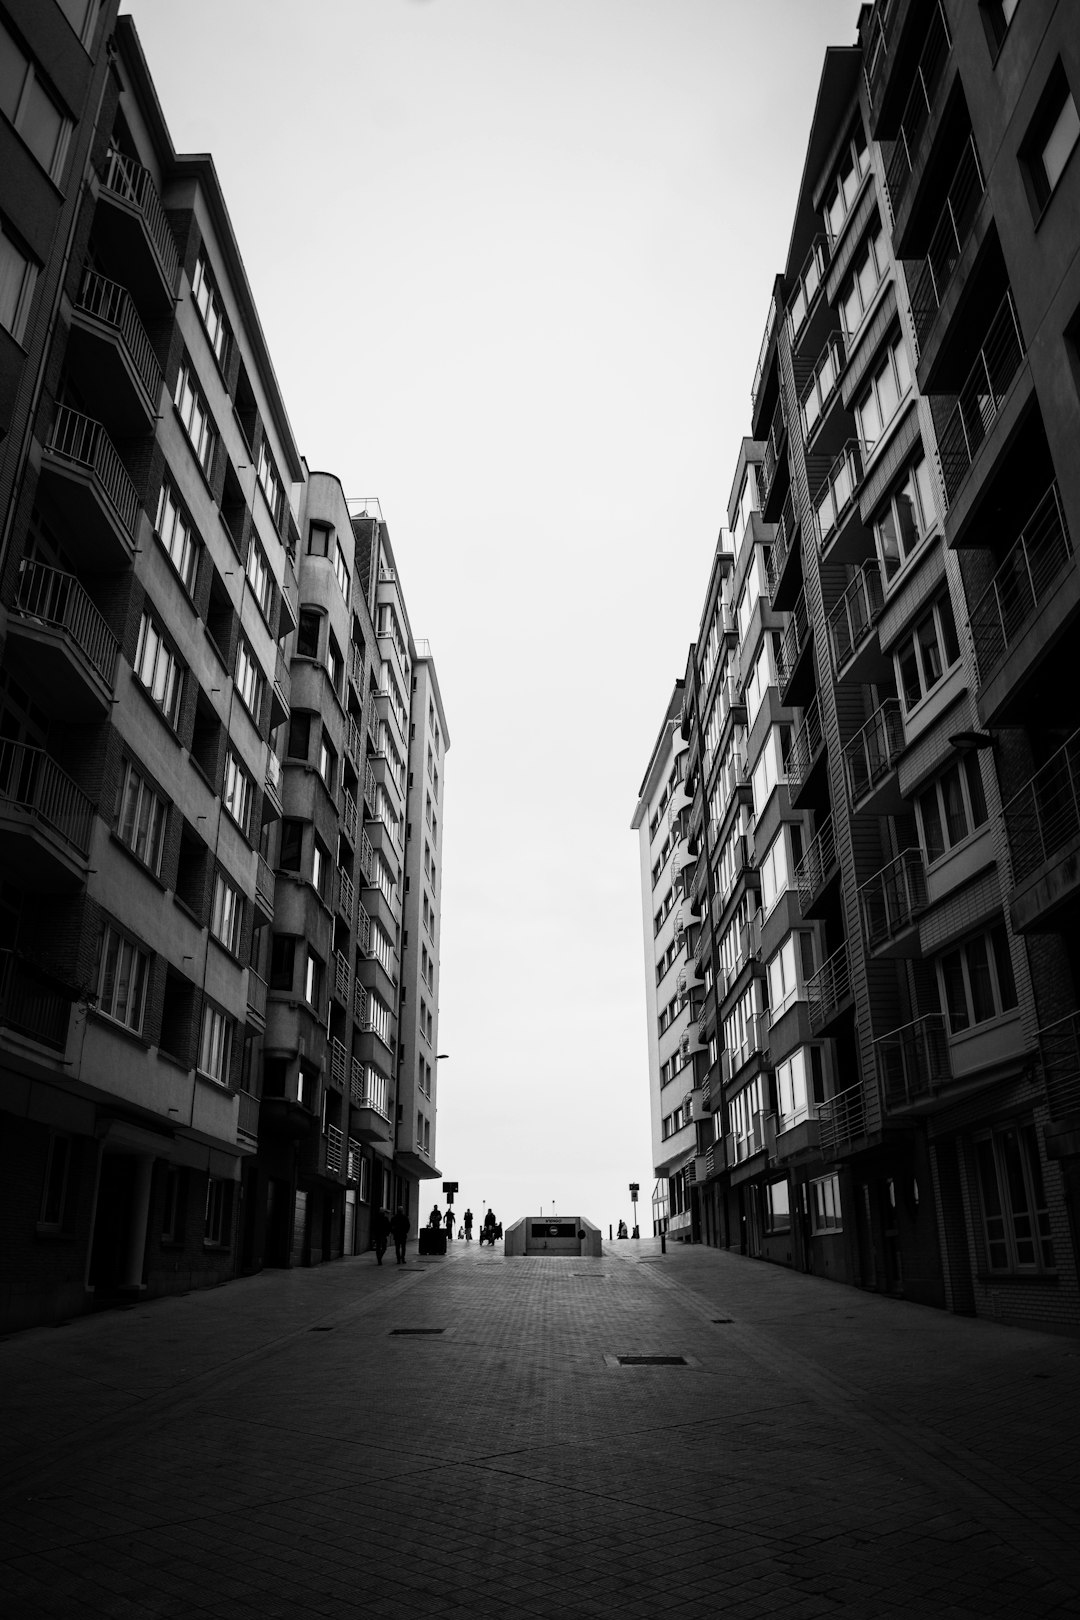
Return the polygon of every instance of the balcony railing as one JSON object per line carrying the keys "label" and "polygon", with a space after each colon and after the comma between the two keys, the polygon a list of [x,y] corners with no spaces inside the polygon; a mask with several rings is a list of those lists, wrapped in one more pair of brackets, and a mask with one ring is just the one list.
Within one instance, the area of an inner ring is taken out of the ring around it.
{"label": "balcony railing", "polygon": [[47,447],[53,454],[85,468],[91,472],[100,491],[108,501],[125,533],[134,542],[136,537],[140,504],[138,494],[110,438],[100,423],[67,406],[58,406]]}
{"label": "balcony railing", "polygon": [[355,931],[357,948],[366,956],[370,951],[370,936],[371,924],[369,916],[362,903],[358,903],[356,910],[356,920]]}
{"label": "balcony railing", "polygon": [[334,955],[334,971],[335,993],[341,1002],[348,1005],[350,976],[349,962],[344,953],[337,951]]}
{"label": "balcony railing", "polygon": [[864,56],[864,71],[869,97],[872,103],[880,88],[887,67],[890,52],[894,44],[893,33],[900,8],[900,0],[875,0],[868,20],[866,36],[863,42]]}
{"label": "balcony railing", "polygon": [[332,1038],[329,1043],[330,1051],[330,1072],[331,1080],[345,1088],[348,1078],[348,1061],[345,1045],[337,1038]]}
{"label": "balcony railing", "polygon": [[804,330],[811,310],[815,304],[823,284],[827,260],[827,241],[823,234],[813,244],[804,263],[788,304],[789,329],[793,348],[797,345]]}
{"label": "balcony railing", "polygon": [[[886,183],[894,215],[905,193],[933,108],[951,47],[951,41],[941,5],[937,0],[927,21],[926,33],[910,91],[900,121],[899,130],[886,165]],[[885,56],[880,58],[883,68]]]}
{"label": "balcony railing", "polygon": [[770,599],[775,597],[777,587],[793,545],[798,526],[792,491],[788,489],[771,547],[767,571],[767,583]]}
{"label": "balcony railing", "polygon": [[763,457],[759,471],[762,509],[767,504],[780,463],[786,438],[786,428],[783,415],[782,404],[778,402],[776,410],[766,443]]}
{"label": "balcony railing", "polygon": [[256,870],[256,892],[259,898],[265,902],[269,910],[273,910],[275,900],[276,882],[275,873],[261,853],[257,853]]}
{"label": "balcony railing", "polygon": [[350,677],[362,702],[364,694],[363,678],[364,674],[364,656],[362,651],[355,642],[350,645]]}
{"label": "balcony railing", "polygon": [[353,910],[355,902],[355,892],[352,878],[344,867],[338,867],[337,908],[351,928]]}
{"label": "balcony railing", "polygon": [[341,1130],[337,1127],[331,1125],[326,1128],[326,1143],[325,1156],[326,1168],[329,1173],[336,1175],[340,1174],[342,1165],[342,1158],[343,1136]]}
{"label": "balcony railing", "polygon": [[363,984],[358,981],[354,984],[353,1007],[353,1015],[356,1022],[361,1028],[366,1027],[368,1023],[367,998],[367,990]]}
{"label": "balcony railing", "polygon": [[242,1089],[236,1093],[238,1100],[237,1135],[252,1143],[257,1142],[259,1131],[260,1103],[259,1098],[252,1093]]}
{"label": "balcony railing", "polygon": [[947,496],[950,503],[954,500],[974,458],[998,417],[1003,401],[1023,359],[1024,347],[1011,295],[1007,293],[988,325],[985,337],[951,412],[938,436],[939,449]]}
{"label": "balcony railing", "polygon": [[753,381],[751,395],[751,417],[755,414],[757,398],[764,379],[769,349],[775,332],[778,312],[775,293],[770,299],[766,322]]}
{"label": "balcony railing", "polygon": [[66,1045],[72,999],[30,971],[12,950],[0,950],[0,1024],[39,1043],[63,1052]]}
{"label": "balcony railing", "polygon": [[818,1116],[820,1127],[820,1149],[826,1158],[841,1154],[855,1141],[866,1133],[866,1119],[865,1100],[861,1084],[856,1084],[818,1107]]}
{"label": "balcony railing", "polygon": [[1050,1117],[1055,1121],[1080,1110],[1080,1012],[1075,1012],[1039,1031],[1039,1047]]}
{"label": "balcony railing", "polygon": [[884,593],[879,565],[876,561],[862,564],[829,617],[828,626],[835,670],[838,676],[846,664],[864,645],[872,633],[884,606]]}
{"label": "balcony railing", "polygon": [[810,629],[804,592],[801,592],[792,610],[788,625],[781,642],[777,663],[777,681],[782,692],[790,680],[795,666],[810,640]]}
{"label": "balcony railing", "polygon": [[969,134],[949,185],[942,211],[931,235],[925,259],[910,268],[908,280],[917,341],[921,349],[937,314],[971,231],[984,190],[984,182],[973,136]]}
{"label": "balcony railing", "polygon": [[793,790],[802,786],[808,779],[823,742],[823,731],[819,699],[816,694],[804,713],[804,718],[793,739],[786,764],[787,779]]}
{"label": "balcony railing", "polygon": [[350,1137],[347,1144],[347,1163],[346,1180],[351,1183],[357,1183],[360,1178],[360,1168],[362,1160],[362,1151],[360,1143]]}
{"label": "balcony railing", "polygon": [[12,804],[59,837],[83,857],[88,856],[94,809],[92,801],[44,750],[8,739],[0,739],[0,801]]}
{"label": "balcony railing", "polygon": [[374,851],[369,837],[364,829],[360,828],[358,838],[357,854],[361,873],[366,877],[370,876],[373,869]]}
{"label": "balcony railing", "polygon": [[807,848],[796,870],[796,882],[799,890],[801,907],[805,912],[821,888],[837,860],[834,819],[829,815]]}
{"label": "balcony railing", "polygon": [[858,440],[852,439],[847,443],[833,462],[813,498],[814,518],[820,551],[825,552],[855,505],[856,495],[862,476],[862,449]]}
{"label": "balcony railing", "polygon": [[268,991],[267,982],[253,968],[248,967],[248,976],[246,1002],[248,1010],[264,1020],[266,1016]]}
{"label": "balcony railing", "polygon": [[950,1083],[952,1077],[947,1035],[943,1015],[935,1012],[886,1033],[874,1042],[878,1073],[887,1109],[900,1109],[931,1099]]}
{"label": "balcony railing", "polygon": [[149,171],[132,159],[113,149],[108,154],[103,183],[106,189],[137,207],[141,213],[170,288],[174,288],[178,271],[178,257],[176,245],[168,220]]}
{"label": "balcony railing", "polygon": [[807,981],[806,992],[810,1013],[811,1026],[816,1033],[828,1023],[851,994],[851,970],[848,950],[846,942],[825,961],[815,975]]}
{"label": "balcony railing", "polygon": [[1014,882],[1018,883],[1080,836],[1080,730],[1077,730],[1016,795],[1002,807],[1011,855]]}
{"label": "balcony railing", "polygon": [[971,609],[970,622],[980,683],[985,683],[995,666],[1004,658],[1019,637],[1028,620],[1048,595],[1072,555],[1072,547],[1056,482],[1050,486],[986,589]]}
{"label": "balcony railing", "polygon": [[342,810],[341,815],[342,829],[350,843],[355,843],[357,828],[357,804],[353,795],[347,790],[343,790]]}
{"label": "balcony railing", "polygon": [[21,565],[15,607],[19,613],[65,631],[111,690],[114,684],[119,645],[107,624],[75,576],[35,561],[25,560]]}
{"label": "balcony railing", "polygon": [[845,751],[845,761],[851,804],[855,807],[894,770],[906,744],[902,714],[899,699],[891,697],[886,699],[848,745]]}
{"label": "balcony railing", "polygon": [[859,890],[859,898],[868,946],[873,950],[883,946],[913,926],[928,904],[928,897],[925,866],[921,849],[915,845],[905,850],[867,881]]}
{"label": "balcony railing", "polygon": [[127,289],[88,269],[84,273],[75,307],[114,329],[121,337],[136,372],[152,402],[156,405],[160,394],[163,378],[155,353]]}

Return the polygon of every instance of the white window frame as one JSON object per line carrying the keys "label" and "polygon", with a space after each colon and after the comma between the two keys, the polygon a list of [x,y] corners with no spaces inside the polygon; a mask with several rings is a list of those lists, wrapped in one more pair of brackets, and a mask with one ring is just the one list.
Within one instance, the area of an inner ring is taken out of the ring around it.
{"label": "white window frame", "polygon": [[160,487],[154,526],[155,535],[169,559],[186,592],[190,595],[194,587],[199,549],[199,541],[184,512],[171,481],[165,476]]}
{"label": "white window frame", "polygon": [[244,897],[242,892],[225,877],[219,869],[215,874],[210,921],[210,932],[217,942],[233,955],[238,954],[242,936],[244,913]]}
{"label": "white window frame", "polygon": [[200,1033],[198,1072],[221,1086],[228,1087],[230,1078],[234,1035],[234,1021],[224,1011],[208,999],[203,1002]]}
{"label": "white window frame", "polygon": [[230,333],[223,306],[212,274],[209,268],[204,247],[198,255],[192,282],[192,296],[200,317],[209,344],[219,366],[224,369],[228,356]]}
{"label": "white window frame", "polygon": [[193,368],[185,359],[179,366],[174,394],[174,404],[196,460],[207,478],[212,475],[213,463],[218,434]]}
{"label": "white window frame", "polygon": [[[150,955],[129,936],[111,923],[105,922],[99,940],[99,963],[97,981],[97,1013],[137,1034],[141,1034],[145,1015],[146,990],[150,972]],[[112,991],[107,993],[107,979],[112,976]]]}
{"label": "white window frame", "polygon": [[184,686],[184,669],[178,657],[166,640],[160,624],[149,609],[144,609],[140,625],[133,674],[170,726],[175,727],[179,712]]}
{"label": "white window frame", "polygon": [[167,804],[148,779],[130,760],[125,758],[117,795],[114,832],[120,842],[136,860],[155,876],[160,875],[168,808]]}

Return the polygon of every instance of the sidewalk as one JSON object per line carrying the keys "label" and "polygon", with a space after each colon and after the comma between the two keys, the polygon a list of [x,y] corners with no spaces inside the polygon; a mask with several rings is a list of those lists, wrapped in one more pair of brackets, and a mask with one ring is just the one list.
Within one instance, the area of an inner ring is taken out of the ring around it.
{"label": "sidewalk", "polygon": [[[601,1260],[518,1258],[456,1242],[445,1256],[377,1267],[370,1254],[307,1271],[269,1272],[215,1289],[15,1336],[0,1344],[0,1607],[5,1616],[335,1616],[516,1620],[520,1617],[724,1617],[1080,1615],[1080,1342],[948,1316],[714,1251],[646,1241],[608,1244]],[[682,1365],[618,1365],[624,1355],[682,1357]]]}

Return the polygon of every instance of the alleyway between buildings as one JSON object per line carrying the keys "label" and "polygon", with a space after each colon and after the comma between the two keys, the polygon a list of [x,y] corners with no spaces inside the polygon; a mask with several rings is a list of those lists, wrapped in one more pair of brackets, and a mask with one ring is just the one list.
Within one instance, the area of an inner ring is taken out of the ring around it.
{"label": "alleyway between buildings", "polygon": [[[367,1255],[315,1269],[265,1273],[216,1289],[16,1335],[0,1345],[0,1609],[7,1618],[46,1616],[337,1616],[480,1620],[735,1616],[1028,1616],[1080,1614],[1080,1342],[946,1315],[714,1251],[645,1241],[607,1244],[602,1259],[515,1258],[455,1242],[445,1259],[410,1256],[405,1269]],[[663,1364],[619,1364],[618,1357],[672,1357]]]}

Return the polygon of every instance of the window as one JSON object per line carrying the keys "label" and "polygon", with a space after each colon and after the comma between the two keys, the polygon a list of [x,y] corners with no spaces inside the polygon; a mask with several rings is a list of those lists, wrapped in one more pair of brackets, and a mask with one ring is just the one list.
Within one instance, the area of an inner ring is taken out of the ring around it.
{"label": "window", "polygon": [[946,592],[935,602],[933,607],[899,643],[894,655],[897,673],[897,683],[902,696],[905,712],[909,712],[937,687],[948,670],[959,661],[959,645],[949,596]]}
{"label": "window", "polygon": [[326,899],[329,881],[330,861],[329,852],[316,835],[313,839],[312,868],[312,885],[321,898]]}
{"label": "window", "polygon": [[203,1005],[198,1071],[223,1085],[229,1084],[233,1042],[233,1021],[220,1009],[208,1001]]}
{"label": "window", "polygon": [[833,336],[828,342],[816,365],[812,379],[802,398],[800,406],[803,420],[804,437],[808,440],[816,428],[826,405],[836,387],[843,364],[843,353],[839,339]]}
{"label": "window", "polygon": [[320,613],[305,609],[300,611],[296,645],[296,656],[318,659],[320,632],[322,617]]}
{"label": "window", "polygon": [[257,540],[252,535],[246,566],[246,576],[263,618],[269,622],[273,600],[274,588],[273,579],[266,556]]}
{"label": "window", "polygon": [[825,227],[830,241],[830,245],[834,246],[860,187],[861,182],[870,164],[865,136],[860,124],[855,131],[839,163],[837,174],[825,198],[823,207]]}
{"label": "window", "polygon": [[843,1231],[839,1177],[836,1173],[811,1182],[811,1206],[812,1228],[815,1235]]}
{"label": "window", "polygon": [[789,1129],[808,1118],[814,1117],[824,1095],[821,1048],[815,1046],[799,1048],[777,1065],[775,1073],[777,1109],[780,1130]]}
{"label": "window", "polygon": [[344,599],[347,603],[350,598],[350,578],[347,563],[340,542],[336,542],[335,555],[335,576]]}
{"label": "window", "polygon": [[1021,148],[1021,160],[1035,216],[1040,216],[1057,186],[1069,158],[1080,137],[1080,115],[1060,58],[1052,70],[1031,126]]}
{"label": "window", "polygon": [[190,366],[185,361],[179,368],[174,394],[174,403],[200,466],[207,477],[211,476],[217,436],[213,423]]}
{"label": "window", "polygon": [[52,179],[57,179],[62,168],[71,126],[39,79],[35,66],[27,57],[4,27],[0,24],[0,110],[6,115],[41,166]]}
{"label": "window", "polygon": [[764,1209],[764,1222],[766,1231],[771,1233],[788,1231],[790,1227],[789,1185],[786,1178],[782,1180],[768,1183],[765,1188]]}
{"label": "window", "polygon": [[160,875],[163,841],[167,810],[166,804],[132,762],[124,760],[117,799],[114,827],[117,836],[130,852],[155,875]]}
{"label": "window", "polygon": [[215,939],[234,955],[239,953],[243,922],[243,895],[219,871],[215,876],[213,899],[210,922],[210,930]]}
{"label": "window", "polygon": [[257,725],[259,724],[266,687],[266,679],[250,647],[242,636],[238,642],[236,662],[235,679],[237,693]]}
{"label": "window", "polygon": [[73,1140],[67,1135],[51,1134],[49,1144],[38,1225],[57,1231],[69,1230],[74,1226],[73,1169],[75,1153]]}
{"label": "window", "polygon": [[249,834],[250,820],[254,789],[252,780],[240,763],[234,752],[229,748],[226,756],[222,798],[223,806],[246,838]]}
{"label": "window", "polygon": [[149,612],[144,610],[141,621],[134,666],[134,673],[155,705],[159,708],[170,725],[175,727],[178,717],[183,685],[183,671],[178,659],[166,643],[162,632]]}
{"label": "window", "polygon": [[768,964],[767,972],[771,1016],[773,1023],[798,999],[805,997],[805,983],[814,974],[813,936],[806,932],[790,933]]}
{"label": "window", "polygon": [[257,475],[259,484],[266,498],[276,528],[280,527],[284,506],[284,489],[264,436],[260,444],[257,459]]}
{"label": "window", "polygon": [[852,275],[846,283],[841,296],[841,324],[850,349],[850,341],[858,331],[888,269],[889,263],[885,235],[878,222],[860,251]]}
{"label": "window", "polygon": [[320,740],[318,768],[319,774],[330,794],[334,794],[336,781],[337,755],[330,741],[328,733],[323,729]]}
{"label": "window", "polygon": [[909,466],[902,480],[893,490],[874,524],[878,552],[886,583],[890,583],[920,545],[935,524],[937,516],[930,469],[927,460],[921,454]]}
{"label": "window", "polygon": [[788,314],[791,337],[794,344],[806,320],[821,285],[825,269],[825,257],[822,244],[816,243],[813,248],[790,300]]}
{"label": "window", "polygon": [[199,311],[210,345],[219,364],[224,368],[228,352],[229,336],[222,304],[209,272],[204,251],[200,252],[195,269],[192,287],[194,301]]}
{"label": "window", "polygon": [[308,760],[310,752],[310,738],[312,715],[308,713],[293,711],[290,716],[287,744],[287,757],[291,759]]}
{"label": "window", "polygon": [[305,999],[316,1011],[320,1010],[325,967],[323,962],[308,947],[305,971],[304,992]]}
{"label": "window", "polygon": [[98,0],[58,0],[59,6],[81,43],[88,46],[98,14]]}
{"label": "window", "polygon": [[854,456],[849,447],[845,449],[831,467],[824,485],[819,489],[815,497],[815,512],[820,544],[824,546],[847,512],[852,503],[858,479]]}
{"label": "window", "polygon": [[952,765],[916,796],[916,806],[922,832],[922,843],[928,864],[938,860],[946,851],[959,843],[973,831],[987,822],[988,816],[978,755],[969,753]]}
{"label": "window", "polygon": [[295,936],[280,934],[272,935],[269,987],[275,990],[291,991],[293,987],[294,966],[297,940]]}
{"label": "window", "polygon": [[17,244],[5,222],[0,218],[0,323],[16,341],[22,343],[37,275],[37,268]]}
{"label": "window", "polygon": [[869,386],[855,404],[855,415],[859,434],[866,458],[873,454],[888,427],[896,416],[902,401],[907,395],[911,385],[910,363],[903,339],[898,334],[889,346],[875,370]]}
{"label": "window", "polygon": [[785,824],[773,841],[760,863],[762,910],[763,917],[770,911],[783,892],[792,887],[794,871],[802,857],[801,829],[794,824]]}
{"label": "window", "polygon": [[340,698],[341,694],[344,669],[343,657],[332,631],[328,635],[326,669],[330,683],[336,695]]}
{"label": "window", "polygon": [[990,1020],[1016,1007],[1018,1003],[1007,934],[1003,923],[998,923],[988,930],[973,937],[937,958],[937,970],[942,1002],[945,1007],[950,1035],[957,1035],[980,1023]]}
{"label": "window", "polygon": [[751,465],[746,467],[735,517],[732,539],[733,550],[738,556],[749,524],[751,513],[758,508],[758,498],[755,466]]}
{"label": "window", "polygon": [[138,1033],[142,1031],[146,988],[150,957],[109,923],[103,927],[99,945],[98,1012]]}
{"label": "window", "polygon": [[791,727],[787,725],[771,726],[753,773],[752,781],[755,815],[760,818],[768,800],[777,785],[786,780],[786,761],[791,745]]}
{"label": "window", "polygon": [[1054,1253],[1037,1135],[1033,1124],[1007,1126],[975,1141],[974,1149],[982,1209],[987,1260],[990,1271],[1003,1272],[1035,1271],[1054,1268]]}
{"label": "window", "polygon": [[208,1246],[225,1247],[230,1243],[231,1231],[232,1184],[219,1178],[208,1177],[204,1227],[204,1244]]}
{"label": "window", "polygon": [[188,593],[193,590],[198,553],[198,542],[171,483],[165,478],[160,489],[154,526],[156,535]]}
{"label": "window", "polygon": [[307,554],[313,556],[328,557],[331,537],[334,531],[331,526],[313,520],[309,526],[307,545]]}

